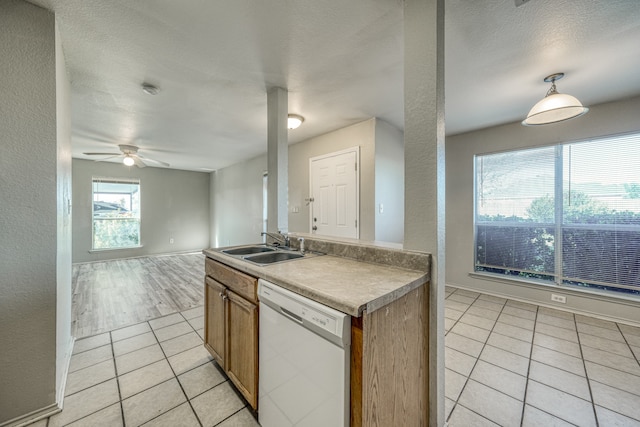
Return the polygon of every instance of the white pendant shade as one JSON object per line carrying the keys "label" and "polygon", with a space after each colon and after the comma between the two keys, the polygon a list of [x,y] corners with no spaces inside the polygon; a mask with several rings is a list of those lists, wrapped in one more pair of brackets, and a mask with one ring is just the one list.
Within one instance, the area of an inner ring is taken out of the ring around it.
{"label": "white pendant shade", "polygon": [[564,73],[554,73],[543,80],[552,84],[550,89],[544,98],[535,104],[528,114],[526,119],[521,124],[531,126],[542,125],[560,122],[584,115],[589,109],[583,106],[579,100],[571,95],[563,94],[557,92],[555,82],[564,77]]}
{"label": "white pendant shade", "polygon": [[295,129],[299,127],[305,119],[301,116],[293,114],[289,114],[288,117],[288,129]]}
{"label": "white pendant shade", "polygon": [[589,109],[581,104],[581,102],[571,95],[563,94],[553,94],[544,98],[533,106],[523,123],[525,125],[540,125],[554,123],[566,120],[580,116],[586,113]]}

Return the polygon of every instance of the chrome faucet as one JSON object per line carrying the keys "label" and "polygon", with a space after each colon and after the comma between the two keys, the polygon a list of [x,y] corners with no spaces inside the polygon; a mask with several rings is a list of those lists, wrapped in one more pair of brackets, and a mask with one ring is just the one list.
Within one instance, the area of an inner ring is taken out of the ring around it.
{"label": "chrome faucet", "polygon": [[265,232],[261,232],[261,236],[262,236],[266,235],[288,247],[290,246],[290,240],[289,236],[280,232],[276,233]]}

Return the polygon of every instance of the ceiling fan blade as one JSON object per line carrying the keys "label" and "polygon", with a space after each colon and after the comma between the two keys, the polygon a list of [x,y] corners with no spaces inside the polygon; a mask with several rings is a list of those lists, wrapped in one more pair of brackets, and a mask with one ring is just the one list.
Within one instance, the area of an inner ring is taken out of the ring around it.
{"label": "ceiling fan blade", "polygon": [[163,166],[168,167],[170,166],[170,164],[162,161],[151,159],[146,157],[138,156],[139,157],[145,161],[148,162],[156,163]]}
{"label": "ceiling fan blade", "polygon": [[113,156],[117,156],[121,154],[122,153],[115,153],[111,152],[107,153],[101,152],[84,152],[83,155],[87,155],[91,156],[100,155],[106,156],[107,155]]}
{"label": "ceiling fan blade", "polygon": [[131,155],[133,156],[129,156],[134,160],[134,164],[139,168],[143,168],[146,167],[146,164],[141,160],[139,156],[137,156]]}
{"label": "ceiling fan blade", "polygon": [[111,156],[104,158],[93,160],[96,162],[101,162],[109,160],[116,158],[121,157],[121,155],[111,155]]}

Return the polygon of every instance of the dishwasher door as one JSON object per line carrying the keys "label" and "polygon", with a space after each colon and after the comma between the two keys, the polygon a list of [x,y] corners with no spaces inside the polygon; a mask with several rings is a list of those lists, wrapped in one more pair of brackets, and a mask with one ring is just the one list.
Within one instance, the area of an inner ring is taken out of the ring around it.
{"label": "dishwasher door", "polygon": [[336,427],[349,426],[349,397],[350,379],[349,372],[350,350],[350,316],[260,279],[258,291],[260,302],[259,373],[259,394],[258,417],[262,427],[304,426],[309,427]]}

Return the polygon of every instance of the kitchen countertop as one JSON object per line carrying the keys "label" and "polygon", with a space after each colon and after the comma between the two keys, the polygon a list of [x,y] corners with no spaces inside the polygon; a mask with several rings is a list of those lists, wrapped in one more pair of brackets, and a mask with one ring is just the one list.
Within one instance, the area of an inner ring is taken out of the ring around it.
{"label": "kitchen countertop", "polygon": [[424,253],[384,248],[359,243],[353,244],[319,240],[306,238],[306,247],[313,250],[313,246],[338,253],[342,256],[329,253],[321,256],[314,256],[263,266],[259,266],[230,255],[220,252],[226,248],[206,249],[203,252],[206,256],[253,276],[263,279],[340,311],[355,317],[360,317],[364,310],[372,312],[390,303],[429,281],[429,254]]}

